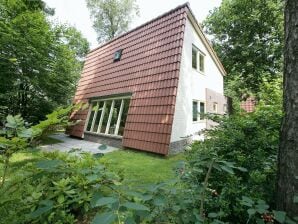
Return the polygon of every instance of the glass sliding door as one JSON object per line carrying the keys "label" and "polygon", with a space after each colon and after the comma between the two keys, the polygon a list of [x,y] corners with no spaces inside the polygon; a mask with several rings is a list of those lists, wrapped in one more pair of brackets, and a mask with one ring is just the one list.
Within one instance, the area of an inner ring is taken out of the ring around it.
{"label": "glass sliding door", "polygon": [[99,133],[103,133],[104,135],[108,122],[108,121],[110,110],[112,103],[112,101],[108,100],[110,101],[106,101],[106,109],[102,116],[103,116],[103,120],[102,125],[100,129]]}
{"label": "glass sliding door", "polygon": [[108,135],[123,136],[125,124],[126,119],[128,111],[130,99],[128,98],[117,98],[113,99],[109,99],[93,102],[91,105],[89,119],[86,127],[86,131],[89,132],[100,134]]}
{"label": "glass sliding door", "polygon": [[91,132],[97,132],[97,131],[99,124],[101,116],[103,109],[104,103],[105,102],[102,101],[98,102],[98,108],[94,115],[95,117],[94,116],[95,121],[92,127]]}
{"label": "glass sliding door", "polygon": [[130,99],[123,99],[123,108],[122,115],[120,119],[118,133],[117,133],[118,135],[123,136],[125,124],[128,112]]}
{"label": "glass sliding door", "polygon": [[94,116],[95,112],[96,114],[97,108],[97,104],[96,102],[91,104],[91,108],[89,109],[91,109],[88,122],[87,126],[86,131],[91,131],[92,124]]}
{"label": "glass sliding door", "polygon": [[112,134],[113,136],[113,134],[118,135],[114,132],[116,132],[116,130],[118,118],[120,114],[121,108],[121,104],[122,100],[115,100],[114,102],[114,106],[112,112],[110,125],[109,129],[108,134]]}

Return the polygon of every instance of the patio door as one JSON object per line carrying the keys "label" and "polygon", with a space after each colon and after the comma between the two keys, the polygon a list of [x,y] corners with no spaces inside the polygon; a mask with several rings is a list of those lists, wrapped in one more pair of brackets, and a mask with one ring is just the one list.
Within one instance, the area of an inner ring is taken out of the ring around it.
{"label": "patio door", "polygon": [[126,119],[127,117],[130,100],[131,99],[127,97],[123,98],[114,98],[102,100],[93,101],[90,106],[87,122],[85,127],[85,131],[98,134],[118,136],[123,136]]}

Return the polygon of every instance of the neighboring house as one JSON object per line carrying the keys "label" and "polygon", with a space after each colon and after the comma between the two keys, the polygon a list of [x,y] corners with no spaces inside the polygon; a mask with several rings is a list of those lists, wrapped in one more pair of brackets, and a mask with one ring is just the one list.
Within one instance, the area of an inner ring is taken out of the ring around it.
{"label": "neighboring house", "polygon": [[241,102],[240,104],[240,108],[244,110],[246,112],[254,112],[255,110],[256,105],[256,101],[255,97],[248,97],[246,100]]}
{"label": "neighboring house", "polygon": [[88,54],[75,96],[74,102],[90,102],[89,111],[78,112],[71,117],[75,120],[83,120],[80,124],[75,126],[69,131],[70,135],[111,145],[125,147],[167,155],[172,150],[180,149],[190,140],[198,136],[199,131],[210,126],[201,113],[225,113],[226,101],[223,95],[223,77],[226,73],[223,67],[195,18],[188,4],[184,4],[112,40],[93,50]]}

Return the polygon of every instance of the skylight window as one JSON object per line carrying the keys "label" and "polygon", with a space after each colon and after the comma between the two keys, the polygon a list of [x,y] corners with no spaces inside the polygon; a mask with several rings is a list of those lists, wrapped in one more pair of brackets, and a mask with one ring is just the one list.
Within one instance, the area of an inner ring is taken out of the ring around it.
{"label": "skylight window", "polygon": [[123,49],[121,49],[117,50],[114,54],[114,62],[119,61],[120,61],[122,54]]}

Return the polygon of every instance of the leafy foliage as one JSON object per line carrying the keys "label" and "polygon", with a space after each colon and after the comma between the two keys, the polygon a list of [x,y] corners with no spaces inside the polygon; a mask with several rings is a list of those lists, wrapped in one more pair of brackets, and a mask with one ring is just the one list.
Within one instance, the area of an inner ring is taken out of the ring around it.
{"label": "leafy foliage", "polygon": [[17,152],[21,150],[27,149],[30,145],[34,145],[42,138],[56,131],[62,128],[68,127],[75,124],[75,123],[69,121],[69,115],[75,110],[83,109],[88,105],[78,104],[77,105],[71,106],[64,108],[59,108],[47,116],[47,120],[42,121],[38,124],[30,128],[25,126],[28,126],[20,115],[13,116],[9,114],[6,119],[6,123],[4,125],[3,130],[0,130],[0,156],[1,154],[0,161],[4,163],[4,168],[2,177],[1,186],[3,186],[6,178],[6,174],[9,167],[9,161],[12,155]]}
{"label": "leafy foliage", "polygon": [[[238,166],[246,168],[247,172],[234,171],[236,175],[225,175],[218,169],[214,168],[213,175],[209,180],[208,188],[210,189],[206,209],[210,211],[218,211],[222,213],[221,221],[245,223],[249,218],[240,202],[240,198],[245,195],[255,200],[262,199],[268,202],[270,207],[274,208],[274,194],[276,175],[276,166],[277,152],[279,140],[279,133],[282,115],[281,108],[281,91],[278,87],[280,83],[275,85],[266,85],[262,91],[262,99],[259,104],[254,113],[241,113],[228,117],[223,117],[220,121],[220,125],[206,133],[207,139],[203,142],[198,142],[192,145],[192,149],[189,153],[189,156],[185,178],[191,187],[195,189],[204,177],[206,170],[201,168],[201,160],[213,154],[217,156],[219,160],[232,161]],[[229,172],[230,168],[227,167],[223,169]],[[233,166],[235,164],[227,163]]]}
{"label": "leafy foliage", "polygon": [[9,214],[1,217],[3,223],[20,223],[24,222],[29,223],[74,223],[76,219],[91,209],[90,203],[93,193],[102,189],[105,185],[110,186],[120,178],[104,170],[104,167],[89,155],[83,155],[79,160],[77,156],[56,153],[45,153],[44,159],[23,168],[26,176],[10,181],[1,191],[7,193],[1,199],[1,212]]}
{"label": "leafy foliage", "polygon": [[[102,164],[102,159],[83,153],[78,155],[74,149],[73,154],[45,153],[42,159],[33,164],[27,164],[21,168],[21,173],[17,177],[8,179],[6,184],[0,188],[0,218],[0,222],[7,223],[63,223],[74,223],[79,221],[97,223],[174,223],[181,224],[196,223],[200,224],[239,223],[266,223],[271,222],[292,224],[296,222],[289,219],[284,212],[274,210],[274,189],[276,174],[276,159],[279,137],[279,129],[282,116],[280,82],[277,81],[273,84],[267,83],[260,94],[262,97],[255,112],[251,113],[240,112],[229,117],[216,118],[219,123],[217,127],[205,133],[206,139],[202,142],[195,142],[187,152],[187,161],[178,163],[176,171],[177,177],[170,181],[153,184],[128,185],[122,177],[108,171]],[[19,147],[27,149],[31,134],[40,136],[42,132],[36,132],[35,129],[43,129],[48,134],[52,129],[47,127],[58,127],[69,123],[63,116],[72,112],[68,109],[61,109],[48,116],[49,121],[43,122],[31,128],[24,127],[25,123],[19,116],[8,116],[5,129],[3,133],[4,139],[12,139],[16,137],[24,139],[24,145],[19,144],[13,145],[2,143],[2,147]]]}
{"label": "leafy foliage", "polygon": [[283,1],[279,0],[269,0],[265,1],[259,0],[224,0],[219,8],[213,10],[204,22],[205,31],[213,37],[213,45],[216,51],[224,65],[229,75],[225,77],[225,83],[226,93],[231,96],[242,97],[244,93],[257,94],[260,90],[262,86],[264,78],[270,81],[280,77],[282,72],[283,25]]}
{"label": "leafy foliage", "polygon": [[57,107],[68,103],[73,95],[82,66],[82,59],[88,51],[88,43],[76,29],[63,25],[55,25],[49,22],[48,17],[53,10],[48,9],[43,1],[11,0],[2,0],[0,10],[0,68],[1,72],[0,81],[0,97],[2,114],[21,114],[23,118],[30,122],[36,123],[40,120],[44,119],[44,116]]}
{"label": "leafy foliage", "polygon": [[110,40],[119,35],[127,31],[132,20],[134,16],[138,15],[138,7],[135,0],[86,0],[88,9],[90,10],[91,16],[93,20],[93,26],[98,35],[98,42],[101,43]]}

